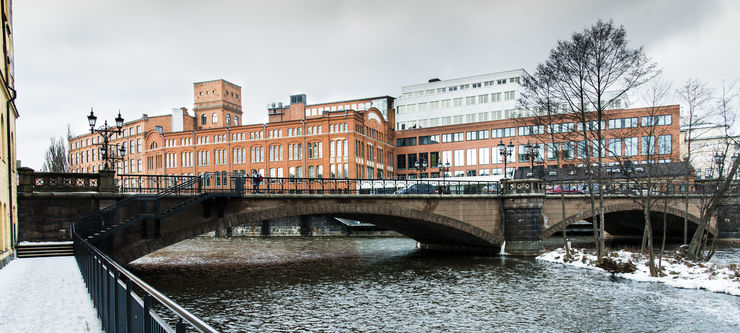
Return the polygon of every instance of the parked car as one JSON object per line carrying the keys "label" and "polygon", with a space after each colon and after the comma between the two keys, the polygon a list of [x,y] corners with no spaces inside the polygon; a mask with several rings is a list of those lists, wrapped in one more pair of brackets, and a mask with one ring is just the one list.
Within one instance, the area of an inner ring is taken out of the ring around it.
{"label": "parked car", "polygon": [[581,194],[585,193],[581,190],[567,185],[561,188],[560,184],[549,188],[548,187],[545,191],[546,194]]}
{"label": "parked car", "polygon": [[481,190],[481,194],[498,194],[500,193],[500,189],[499,185],[494,183],[495,184],[491,184],[484,186]]}
{"label": "parked car", "polygon": [[426,183],[416,183],[418,184],[413,184],[405,188],[399,190],[394,193],[396,194],[435,194],[439,192],[434,185]]}

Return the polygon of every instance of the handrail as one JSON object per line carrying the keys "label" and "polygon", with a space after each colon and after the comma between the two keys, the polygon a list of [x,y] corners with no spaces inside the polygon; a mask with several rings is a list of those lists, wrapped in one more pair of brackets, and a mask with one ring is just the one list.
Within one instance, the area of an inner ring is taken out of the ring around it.
{"label": "handrail", "polygon": [[107,255],[85,240],[75,231],[73,226],[73,237],[76,237],[75,241],[78,241],[90,251],[104,260],[109,265],[119,272],[160,303],[169,309],[201,332],[219,332],[205,322],[177,304],[169,298],[127,270],[112,259]]}
{"label": "handrail", "polygon": [[[116,331],[119,326],[124,324],[131,330],[131,319],[127,317],[125,323],[120,322],[116,309],[111,323],[110,300],[101,300],[101,298],[110,297],[110,269],[115,270],[113,286],[113,293],[117,296],[120,274],[145,292],[147,296],[153,298],[178,316],[181,320],[177,325],[177,332],[184,332],[186,326],[182,323],[183,319],[201,332],[217,332],[216,330],[128,271],[85,239],[79,232],[84,223],[88,232],[102,232],[106,224],[106,215],[114,215],[121,209],[141,200],[155,200],[162,199],[174,194],[179,194],[184,189],[191,189],[194,184],[202,184],[202,176],[192,177],[176,186],[168,188],[156,194],[138,194],[120,201],[115,204],[88,215],[72,224],[71,229],[71,236],[76,245],[82,247],[95,257],[105,262],[101,266],[90,271],[81,258],[85,254],[76,252],[78,264],[91,294],[95,294],[93,298],[99,314],[106,330]],[[149,325],[159,321],[150,314],[145,312],[150,310],[150,299],[145,298],[144,305],[145,317],[144,322],[145,330],[150,330]],[[134,216],[142,216],[140,205],[136,203]],[[106,289],[105,295],[97,294],[100,288]],[[126,297],[130,297],[130,286],[127,285]],[[197,192],[201,193],[201,186],[197,186]],[[112,324],[116,329],[110,329]],[[132,315],[127,310],[128,316]],[[102,279],[103,275],[108,279]],[[102,311],[101,307],[108,311]],[[160,213],[157,208],[156,214]],[[83,267],[87,267],[87,272]],[[131,306],[127,304],[127,309]]]}
{"label": "handrail", "polygon": [[[309,177],[263,177],[256,189],[253,185],[254,179],[247,175],[228,175],[224,177],[220,174],[212,174],[204,173],[199,184],[201,193],[214,192],[226,192],[235,194],[256,193],[268,193],[272,194],[291,193],[334,194],[393,194],[397,191],[415,184],[427,183],[433,185],[436,190],[433,194],[499,194],[499,181],[482,179],[470,180],[460,180],[452,178],[417,179],[383,179],[361,178],[331,178]],[[150,184],[158,184],[155,188],[143,186],[136,188],[126,188],[128,192],[151,193],[156,189],[159,193],[159,184],[165,176],[155,175],[120,175],[135,180],[143,185]],[[181,178],[191,176],[172,176]]]}

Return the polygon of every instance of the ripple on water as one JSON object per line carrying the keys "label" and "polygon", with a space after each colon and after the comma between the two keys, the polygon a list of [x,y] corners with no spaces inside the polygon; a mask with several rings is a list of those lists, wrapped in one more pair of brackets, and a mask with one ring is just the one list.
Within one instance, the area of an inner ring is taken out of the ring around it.
{"label": "ripple on water", "polygon": [[687,331],[740,332],[740,298],[698,290],[675,289],[665,285],[612,278],[607,274],[523,258],[457,256],[428,254],[415,249],[415,241],[399,238],[380,239],[368,238],[287,238],[245,239],[224,240],[194,239],[172,246],[130,265],[135,272],[193,312],[224,332],[259,331],[280,331],[351,332],[357,331],[450,332],[486,331],[550,332],[637,331],[642,332]]}

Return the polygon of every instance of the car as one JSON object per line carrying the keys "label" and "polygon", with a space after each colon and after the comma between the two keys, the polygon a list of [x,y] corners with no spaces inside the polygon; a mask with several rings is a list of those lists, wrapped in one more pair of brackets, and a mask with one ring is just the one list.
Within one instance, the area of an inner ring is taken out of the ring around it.
{"label": "car", "polygon": [[545,191],[546,194],[581,194],[585,193],[581,190],[576,188],[572,188],[566,184],[562,189],[560,185],[557,185],[550,188],[547,188]]}
{"label": "car", "polygon": [[439,193],[435,186],[431,184],[425,183],[416,183],[418,184],[413,184],[402,189],[396,191],[395,194],[434,194]]}
{"label": "car", "polygon": [[498,184],[488,184],[481,189],[481,194],[499,194],[500,192],[500,188]]}

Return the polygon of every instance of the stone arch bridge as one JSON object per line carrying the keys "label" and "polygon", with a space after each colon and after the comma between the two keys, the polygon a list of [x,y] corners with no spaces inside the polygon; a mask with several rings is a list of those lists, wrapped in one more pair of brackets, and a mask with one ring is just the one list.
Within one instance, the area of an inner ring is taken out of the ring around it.
{"label": "stone arch bridge", "polygon": [[[580,195],[566,196],[566,219],[562,218],[560,195],[544,195],[536,189],[527,188],[521,191],[512,191],[503,196],[493,195],[337,195],[271,194],[235,196],[213,194],[192,199],[194,203],[169,215],[151,216],[110,227],[108,231],[90,236],[91,241],[119,262],[125,263],[172,244],[215,230],[284,217],[311,215],[328,215],[368,222],[403,234],[420,242],[424,248],[497,253],[506,240],[506,253],[532,256],[542,251],[542,239],[552,235],[571,223],[592,219],[589,196]],[[613,236],[633,236],[642,234],[643,218],[641,206],[632,198],[625,196],[607,196],[605,209],[606,221],[605,230]],[[667,204],[653,207],[653,226],[659,228],[662,224],[663,210],[671,223],[668,232],[678,238],[683,232],[683,197],[676,197]],[[692,198],[689,210],[689,233],[693,232],[699,219],[698,198]],[[711,220],[710,232],[716,235],[716,217]]]}

